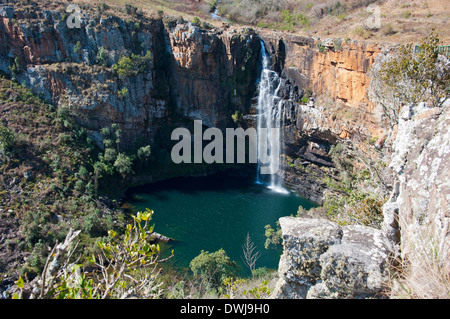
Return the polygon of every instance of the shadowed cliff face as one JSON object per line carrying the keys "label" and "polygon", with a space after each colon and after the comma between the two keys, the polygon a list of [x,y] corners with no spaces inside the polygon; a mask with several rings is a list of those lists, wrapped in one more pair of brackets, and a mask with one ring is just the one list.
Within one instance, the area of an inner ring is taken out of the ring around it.
{"label": "shadowed cliff face", "polygon": [[[3,6],[0,11],[0,70],[11,75],[11,66],[17,63],[18,69],[14,75],[18,81],[30,87],[35,92],[60,107],[68,107],[78,122],[92,131],[94,138],[100,128],[108,126],[112,123],[118,123],[123,131],[123,145],[130,145],[138,138],[152,141],[161,124],[182,122],[183,118],[203,120],[206,126],[225,127],[236,109],[244,113],[255,88],[260,42],[256,35],[245,32],[238,33],[224,32],[217,34],[186,24],[165,26],[160,20],[128,20],[113,16],[105,18],[93,13],[82,14],[81,28],[69,28],[62,13],[54,11],[35,11],[18,10],[10,6]],[[152,55],[150,66],[125,77],[120,77],[110,68],[124,56],[143,56],[149,51]]]}
{"label": "shadowed cliff face", "polygon": [[237,110],[244,113],[248,110],[250,99],[254,94],[256,87],[257,71],[259,60],[260,43],[258,37],[252,33],[214,32],[207,32],[189,24],[181,24],[169,29],[168,36],[170,45],[171,65],[171,81],[172,97],[175,101],[176,106],[188,119],[202,119],[205,126],[225,128],[233,113]]}

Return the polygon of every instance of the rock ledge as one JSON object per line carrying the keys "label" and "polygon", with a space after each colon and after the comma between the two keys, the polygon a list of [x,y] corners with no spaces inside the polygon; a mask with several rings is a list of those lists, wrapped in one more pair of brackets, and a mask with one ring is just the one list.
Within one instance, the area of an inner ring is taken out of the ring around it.
{"label": "rock ledge", "polygon": [[279,268],[280,279],[273,294],[273,298],[305,298],[309,299],[324,298],[382,298],[387,297],[385,290],[386,284],[389,278],[389,258],[393,248],[381,231],[369,227],[352,225],[343,227],[331,221],[320,219],[285,217],[280,219],[283,241],[284,252],[280,259]]}

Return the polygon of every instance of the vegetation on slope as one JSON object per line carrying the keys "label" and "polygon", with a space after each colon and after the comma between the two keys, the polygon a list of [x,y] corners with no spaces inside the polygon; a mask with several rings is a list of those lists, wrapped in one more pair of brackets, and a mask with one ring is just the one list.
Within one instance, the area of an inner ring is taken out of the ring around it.
{"label": "vegetation on slope", "polygon": [[[156,16],[182,16],[189,21],[201,19],[206,20],[214,25],[221,25],[226,18],[226,23],[234,25],[249,25],[262,28],[299,33],[312,36],[374,40],[380,42],[414,42],[419,37],[426,35],[431,28],[436,28],[438,34],[444,42],[450,41],[448,33],[448,16],[449,5],[446,0],[415,0],[411,1],[403,0],[295,0],[187,0],[131,0],[127,1],[119,0],[106,0],[107,3],[122,6],[127,3],[151,12]],[[222,19],[213,21],[211,14],[217,10]],[[372,24],[375,12],[380,23]]]}
{"label": "vegetation on slope", "polygon": [[136,154],[126,154],[118,148],[121,132],[113,126],[102,130],[103,135],[104,150],[100,149],[88,135],[87,131],[72,122],[69,109],[55,107],[34,96],[31,91],[12,81],[0,77],[0,162],[2,191],[0,193],[0,205],[2,238],[0,249],[1,259],[0,272],[5,273],[14,270],[23,275],[27,273],[31,278],[42,270],[49,247],[65,238],[69,228],[83,229],[82,246],[91,247],[94,238],[106,236],[108,230],[125,222],[126,217],[117,203],[102,195],[111,191],[111,182],[115,189],[122,189],[123,180],[131,176],[133,171],[139,171],[151,155],[151,146],[144,146],[138,149]]}
{"label": "vegetation on slope", "polygon": [[22,274],[27,273],[32,276],[42,269],[47,247],[64,238],[70,226],[77,222],[89,235],[98,236],[106,234],[107,227],[113,224],[113,210],[94,197],[94,188],[90,178],[93,174],[88,169],[88,164],[97,153],[96,146],[87,136],[84,129],[75,125],[70,121],[66,110],[57,110],[36,97],[27,89],[7,79],[0,78],[0,127],[2,143],[0,161],[2,192],[0,193],[1,225],[3,236],[0,251],[2,255],[0,269],[2,273],[22,265],[26,255],[27,259],[24,267],[18,271]]}

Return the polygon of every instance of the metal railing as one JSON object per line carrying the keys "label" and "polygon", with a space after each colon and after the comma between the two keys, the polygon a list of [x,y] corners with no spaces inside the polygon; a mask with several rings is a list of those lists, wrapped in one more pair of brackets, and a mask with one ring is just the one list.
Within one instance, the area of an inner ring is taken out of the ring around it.
{"label": "metal railing", "polygon": [[[438,46],[438,48],[437,50],[440,54],[445,55],[445,56],[450,58],[450,45],[444,45],[442,46]],[[420,51],[419,49],[419,45],[416,45],[415,48],[414,52],[416,53]]]}

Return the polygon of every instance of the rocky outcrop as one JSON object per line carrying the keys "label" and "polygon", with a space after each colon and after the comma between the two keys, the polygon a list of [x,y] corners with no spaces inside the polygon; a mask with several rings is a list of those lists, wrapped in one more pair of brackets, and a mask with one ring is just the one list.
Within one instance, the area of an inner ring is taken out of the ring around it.
{"label": "rocky outcrop", "polygon": [[393,147],[393,153],[390,165],[397,177],[396,185],[389,201],[384,206],[384,220],[383,229],[397,249],[401,255],[401,259],[412,267],[423,267],[422,263],[429,262],[419,259],[427,255],[427,251],[432,252],[444,272],[450,273],[450,183],[450,130],[450,103],[448,102],[441,108],[429,108],[423,103],[411,106],[405,106],[402,110]]}
{"label": "rocky outcrop", "polygon": [[285,217],[280,219],[284,250],[279,263],[279,274],[280,278],[272,297],[292,299],[303,298],[311,299],[326,298],[386,298],[386,284],[389,278],[389,260],[392,250],[392,246],[381,231],[368,227],[355,225],[342,227],[333,222],[322,219]]}
{"label": "rocky outcrop", "polygon": [[[424,276],[425,271],[434,280],[438,274],[429,273],[436,270],[447,275],[450,270],[450,238],[449,225],[450,197],[449,186],[450,134],[448,128],[450,124],[450,103],[447,102],[442,108],[429,108],[424,104],[403,107],[396,130],[390,165],[396,176],[396,181],[389,199],[383,208],[384,222],[381,230],[362,226],[340,226],[327,220],[285,217],[280,219],[284,251],[279,264],[280,279],[273,297],[278,298],[384,298],[389,296],[389,289],[396,289],[389,277],[389,271],[400,262],[410,274]],[[420,283],[426,285],[433,283],[422,282],[427,279],[419,278]]]}

